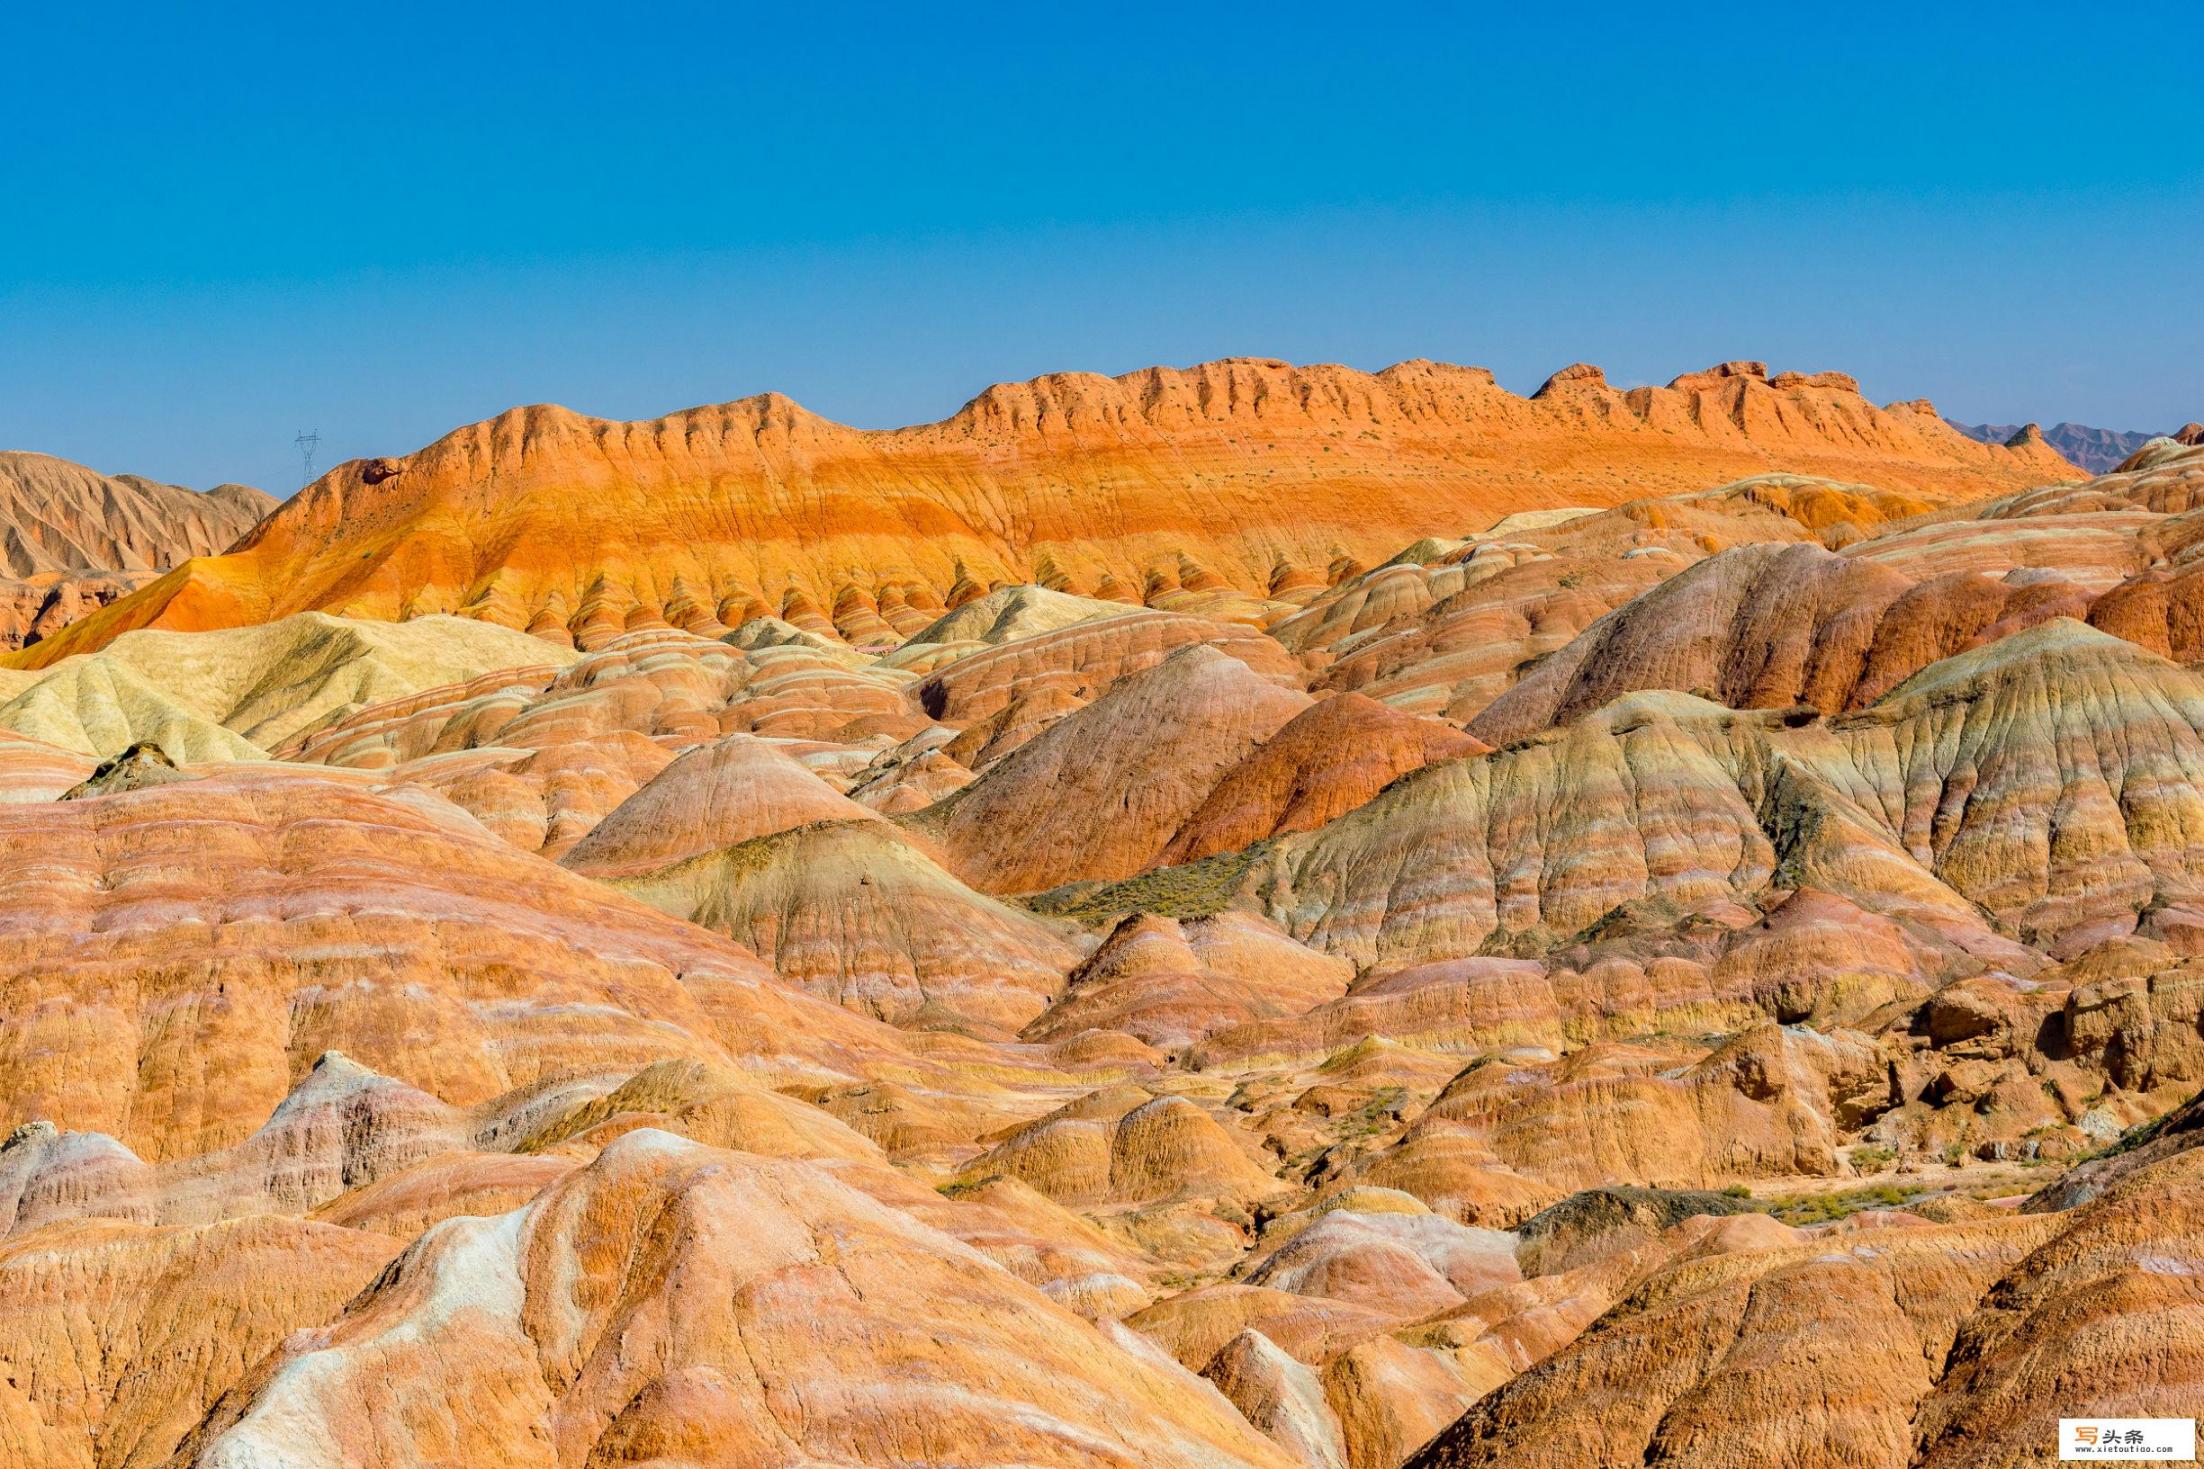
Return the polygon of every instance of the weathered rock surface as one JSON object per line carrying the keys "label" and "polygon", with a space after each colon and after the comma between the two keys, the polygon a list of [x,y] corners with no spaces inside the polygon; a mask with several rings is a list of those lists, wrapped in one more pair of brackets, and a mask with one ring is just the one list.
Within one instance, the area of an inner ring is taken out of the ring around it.
{"label": "weathered rock surface", "polygon": [[876,820],[874,813],[838,794],[831,786],[780,749],[751,735],[735,734],[678,758],[601,821],[563,860],[570,869],[599,878],[635,875],[656,870],[698,855],[818,823]]}
{"label": "weathered rock surface", "polygon": [[5,524],[0,569],[18,579],[38,573],[96,570],[139,571],[166,569],[189,557],[219,554],[279,503],[272,496],[243,485],[227,484],[203,493],[134,476],[103,476],[74,463],[42,454],[0,451],[0,524]]}
{"label": "weathered rock surface", "polygon": [[1250,873],[1247,889],[1296,936],[1388,969],[1510,938],[1575,935],[1626,902],[1661,901],[1682,912],[1809,882],[1962,945],[1980,945],[1976,904],[2024,940],[2077,942],[2132,927],[2144,907],[2193,900],[2198,876],[2193,782],[2204,776],[2204,687],[2187,671],[2064,618],[1927,668],[1870,709],[1833,721],[1737,716],[1685,695],[1634,694],[1549,739],[1417,773],[1320,831],[1282,841]]}
{"label": "weathered rock surface", "polygon": [[208,1226],[163,1228],[101,1220],[59,1225],[0,1243],[0,1459],[42,1469],[88,1469],[163,1463],[205,1415],[293,1331],[322,1322],[375,1280],[400,1243],[386,1237],[296,1220],[261,1217]]}
{"label": "weathered rock surface", "polygon": [[1215,1032],[1268,1018],[1302,1014],[1342,995],[1353,974],[1349,963],[1299,946],[1269,924],[1245,914],[1227,913],[1182,923],[1167,916],[1144,914],[1125,918],[1068,978],[1068,993],[1024,1031],[1030,1039],[1062,1040],[1093,1030],[1120,1031],[1175,1055]]}
{"label": "weathered rock surface", "polygon": [[456,1105],[469,1105],[550,1073],[680,1057],[733,1061],[790,1079],[848,1077],[899,1051],[893,1033],[781,986],[750,952],[499,843],[445,802],[328,775],[258,766],[99,799],[0,807],[0,885],[12,898],[0,920],[1,1122],[53,1119],[74,1130],[108,1133],[148,1160],[184,1157],[238,1142],[269,1114],[323,1052],[335,1050]]}
{"label": "weathered rock surface", "polygon": [[1409,1461],[1419,1469],[1464,1465],[1632,1465],[1655,1462],[1926,1466],[2054,1462],[2059,1417],[2190,1415],[2204,1394],[2197,1371],[2198,1153],[2185,1151],[2139,1169],[2072,1214],[1986,1215],[1950,1225],[1903,1221],[1848,1235],[1826,1228],[1804,1243],[1675,1258],[1572,1343],[1486,1397]]}
{"label": "weathered rock surface", "polygon": [[[659,909],[729,935],[767,959],[781,977],[833,1002],[896,1024],[961,1029],[1005,1038],[1039,1015],[1060,989],[1079,952],[1070,931],[975,891],[946,871],[907,835],[858,807],[856,819],[820,821],[608,879],[612,885]],[[682,835],[677,844],[690,847],[702,838]],[[618,810],[606,822],[623,824]]]}
{"label": "weathered rock surface", "polygon": [[1645,689],[1683,690],[1738,709],[1810,707],[1824,714],[1868,705],[1929,664],[2057,616],[2083,616],[2091,600],[2081,589],[2061,580],[2014,586],[1961,572],[1916,583],[1877,562],[1835,555],[1811,544],[1741,547],[1704,560],[1604,619],[1540,665],[1471,722],[1473,731],[1493,743],[1508,743],[1577,718],[1630,692]]}
{"label": "weathered rock surface", "polygon": [[1155,667],[1182,649],[1199,645],[1221,652],[1282,687],[1299,688],[1299,669],[1273,640],[1251,630],[1192,614],[1112,608],[1111,615],[1085,618],[1064,627],[995,646],[986,644],[938,669],[917,685],[912,694],[924,715],[961,731],[946,751],[975,770],[1013,751],[1063,716],[1089,704],[1125,676]]}
{"label": "weathered rock surface", "polygon": [[0,804],[40,803],[61,797],[89,777],[99,763],[77,753],[8,732],[0,734]]}
{"label": "weathered rock surface", "polygon": [[1159,863],[1173,865],[1245,847],[1275,836],[1313,829],[1362,804],[1400,776],[1439,760],[1483,752],[1488,747],[1448,725],[1399,712],[1351,692],[1324,699],[1285,724],[1220,779],[1159,856]]}
{"label": "weathered rock surface", "polygon": [[59,799],[67,800],[122,793],[189,779],[156,743],[141,742],[132,745],[110,759],[103,761],[81,782],[61,794]]}

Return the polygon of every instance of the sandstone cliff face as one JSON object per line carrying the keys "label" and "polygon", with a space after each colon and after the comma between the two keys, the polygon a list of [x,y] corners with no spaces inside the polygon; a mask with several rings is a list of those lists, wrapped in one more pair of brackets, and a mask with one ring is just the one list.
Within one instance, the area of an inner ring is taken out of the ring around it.
{"label": "sandstone cliff face", "polygon": [[1509,511],[1690,489],[1774,467],[1965,497],[2076,476],[2047,446],[1982,446],[1912,407],[1875,408],[1840,374],[1769,376],[1755,363],[1622,394],[1581,373],[1520,399],[1479,370],[1412,361],[1375,374],[1241,358],[1116,378],[1067,373],[990,389],[943,423],[874,434],[842,427],[773,394],[641,423],[610,423],[549,406],[516,409],[407,456],[348,463],[299,494],[230,556],[176,573],[90,618],[37,658],[93,649],[129,627],[224,627],[312,608],[377,618],[460,611],[522,628],[543,619],[579,632],[593,590],[674,618],[678,604],[829,616],[941,601],[963,582],[1063,582],[1062,590],[1143,598],[1224,588],[1259,596],[1315,581],[1341,556],[1377,559],[1436,524],[1459,534]]}
{"label": "sandstone cliff face", "polygon": [[41,453],[0,452],[0,578],[0,648],[20,648],[130,592],[190,557],[218,555],[279,504],[273,497],[242,485],[223,485],[203,493],[127,475],[110,477]]}
{"label": "sandstone cliff face", "polygon": [[86,571],[37,573],[24,578],[0,581],[0,640],[10,652],[36,642],[156,579],[155,572]]}

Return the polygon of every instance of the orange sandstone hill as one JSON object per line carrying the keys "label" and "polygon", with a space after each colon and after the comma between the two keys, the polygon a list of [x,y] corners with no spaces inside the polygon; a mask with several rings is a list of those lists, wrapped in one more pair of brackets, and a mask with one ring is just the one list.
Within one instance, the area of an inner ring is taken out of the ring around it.
{"label": "orange sandstone hill", "polygon": [[1325,585],[1439,526],[1473,531],[1506,514],[1695,489],[1778,468],[1958,501],[2080,476],[2037,435],[1989,446],[1957,434],[1925,401],[1874,406],[1842,372],[1769,374],[1762,363],[1732,362],[1655,387],[1618,390],[1593,366],[1564,368],[1528,399],[1498,387],[1487,370],[1414,360],[1380,372],[1236,359],[1114,378],[1068,372],[989,389],[944,422],[876,433],[835,424],[771,393],[644,422],[607,422],[548,405],[510,410],[404,457],[349,461],[310,486],[226,555],[195,560],[19,656],[38,667],[137,628],[201,629],[257,623],[307,609],[389,620],[449,611],[566,638],[590,626],[736,624],[761,613],[831,624],[855,641],[979,596],[992,584],[1034,583],[1111,600],[1163,605],[1179,594],[1272,598]]}

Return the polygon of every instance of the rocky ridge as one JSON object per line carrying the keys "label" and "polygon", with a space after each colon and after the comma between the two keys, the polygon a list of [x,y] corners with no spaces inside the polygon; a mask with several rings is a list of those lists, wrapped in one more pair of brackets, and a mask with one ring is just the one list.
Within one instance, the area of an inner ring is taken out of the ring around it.
{"label": "rocky ridge", "polygon": [[1331,582],[1338,563],[1383,556],[1437,522],[1685,490],[1770,469],[1823,474],[1960,499],[2075,475],[2044,443],[1986,446],[1960,435],[1920,404],[1871,405],[1844,373],[1769,373],[1763,363],[1733,362],[1656,387],[1617,391],[1593,368],[1566,369],[1528,399],[1500,389],[1484,369],[1407,361],[1376,374],[1255,358],[1109,377],[1069,372],[989,389],[943,422],[879,433],[848,429],[772,393],[645,422],[611,423],[549,405],[515,409],[406,456],[348,462],[300,492],[226,556],[185,567],[79,623],[35,662],[93,650],[130,628],[225,628],[311,610],[388,620],[443,611],[583,639],[594,612],[732,627],[758,614],[828,623],[861,644],[906,635],[954,604],[1016,582],[1154,606],[1247,606]]}

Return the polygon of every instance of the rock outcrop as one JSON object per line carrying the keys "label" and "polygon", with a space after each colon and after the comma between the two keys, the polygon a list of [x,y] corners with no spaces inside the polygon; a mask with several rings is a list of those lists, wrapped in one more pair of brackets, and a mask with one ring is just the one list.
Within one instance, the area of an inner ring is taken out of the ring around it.
{"label": "rock outcrop", "polygon": [[[1233,768],[1310,705],[1308,698],[1265,679],[1248,665],[1206,645],[1191,645],[1142,673],[1120,680],[1104,694],[993,765],[981,778],[915,820],[919,828],[940,842],[953,869],[984,891],[1020,893],[1067,882],[1128,876],[1155,862]],[[1096,811],[1109,812],[1108,821],[1097,824]]]}
{"label": "rock outcrop", "polygon": [[454,1104],[471,1104],[545,1076],[676,1056],[742,1064],[795,1081],[845,1079],[901,1052],[893,1032],[781,986],[750,952],[497,842],[455,807],[415,791],[376,791],[358,779],[260,766],[95,799],[0,807],[0,887],[12,896],[0,935],[0,1002],[7,1014],[0,1073],[6,1125],[46,1118],[118,1138],[142,1158],[165,1161],[228,1146],[248,1135],[324,1051],[335,1050]]}
{"label": "rock outcrop", "polygon": [[1929,1466],[2055,1461],[2060,1417],[2191,1415],[2204,1396],[2196,1365],[2198,1155],[2189,1152],[2139,1171],[2098,1200],[2064,1215],[2000,1215],[1843,1233],[1826,1230],[1799,1244],[1674,1260],[1573,1343],[1482,1400],[1408,1461],[1416,1469],[1468,1466],[1616,1466],[1671,1462]]}
{"label": "rock outcrop", "polygon": [[2086,943],[2100,923],[2130,928],[2147,905],[2194,901],[2197,882],[2193,780],[2204,777],[2204,688],[2189,672],[2064,617],[1926,668],[1867,710],[1837,720],[1737,715],[1685,694],[1634,694],[1551,736],[1479,761],[1453,762],[1416,774],[1322,830],[1278,843],[1246,881],[1296,936],[1389,968],[1536,933],[1550,941],[1581,932],[1624,903],[1652,900],[1683,912],[1808,882],[1967,944],[1977,905],[2030,941]]}

